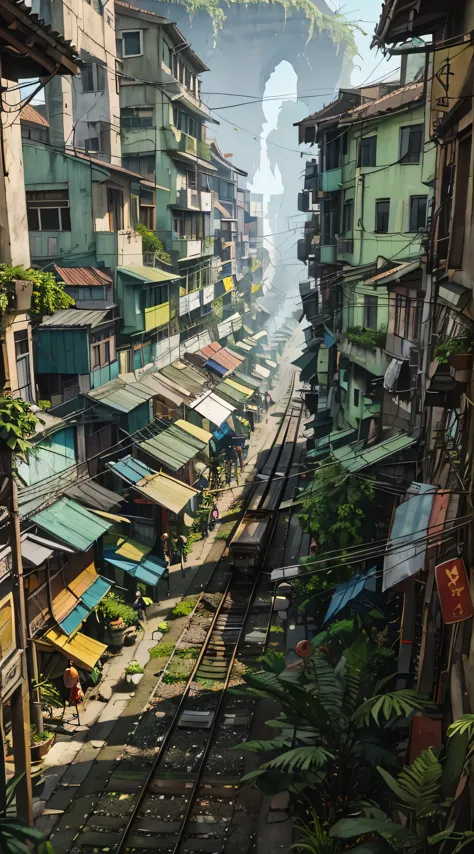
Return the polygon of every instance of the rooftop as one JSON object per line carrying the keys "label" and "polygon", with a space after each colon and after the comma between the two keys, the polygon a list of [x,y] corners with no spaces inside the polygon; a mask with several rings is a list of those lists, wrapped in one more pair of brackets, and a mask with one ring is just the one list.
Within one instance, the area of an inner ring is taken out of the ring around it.
{"label": "rooftop", "polygon": [[422,101],[424,97],[424,82],[420,81],[398,88],[387,94],[368,103],[363,104],[353,109],[347,113],[347,116],[342,119],[341,124],[349,123],[355,120],[362,120],[380,115],[384,113],[395,111],[407,105]]}
{"label": "rooftop", "polygon": [[31,105],[27,104],[21,109],[20,116],[20,120],[27,122],[41,125],[45,127],[50,127],[49,123],[45,117],[41,115],[38,111],[34,109]]}
{"label": "rooftop", "polygon": [[14,80],[27,76],[45,76],[45,72],[52,74],[77,74],[79,70],[77,49],[58,32],[48,25],[21,0],[0,0],[0,22],[2,45],[2,72],[5,79]]}
{"label": "rooftop", "polygon": [[72,308],[55,312],[53,315],[44,317],[39,327],[72,327],[95,327],[100,325],[111,318],[109,309],[93,310],[83,310]]}

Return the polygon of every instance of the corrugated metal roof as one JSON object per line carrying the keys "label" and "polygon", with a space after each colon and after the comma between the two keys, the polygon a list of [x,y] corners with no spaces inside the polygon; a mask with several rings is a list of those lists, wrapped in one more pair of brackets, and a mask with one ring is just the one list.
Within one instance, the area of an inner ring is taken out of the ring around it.
{"label": "corrugated metal roof", "polygon": [[45,639],[56,649],[75,664],[89,672],[93,670],[98,661],[107,649],[106,645],[94,640],[79,632],[76,633],[73,638],[70,638],[58,628],[53,628],[45,634]]}
{"label": "corrugated metal roof", "polygon": [[250,352],[252,348],[251,346],[240,341],[235,341],[233,345],[233,346],[237,347],[245,352]]}
{"label": "corrugated metal roof", "polygon": [[102,578],[97,577],[90,587],[81,594],[81,601],[67,617],[59,624],[62,631],[69,635],[73,633],[89,615],[95,606],[96,607],[110,589],[112,585]]}
{"label": "corrugated metal roof", "polygon": [[266,330],[262,330],[252,335],[253,339],[257,341],[263,338],[268,336],[268,331]]}
{"label": "corrugated metal roof", "polygon": [[187,364],[180,362],[170,365],[163,368],[158,372],[172,381],[178,383],[193,394],[200,394],[208,378],[196,369]]}
{"label": "corrugated metal roof", "polygon": [[417,440],[416,438],[401,434],[367,448],[363,451],[356,454],[351,447],[345,447],[333,450],[333,455],[341,464],[344,469],[352,473],[377,463],[415,444]]}
{"label": "corrugated metal roof", "polygon": [[65,542],[78,551],[87,551],[104,534],[111,528],[112,523],[93,514],[72,499],[62,497],[49,507],[41,511],[32,517],[31,521],[58,539]]}
{"label": "corrugated metal roof", "polygon": [[376,577],[376,565],[366,573],[356,573],[351,580],[343,584],[336,585],[336,591],[333,595],[322,624],[324,626],[347,606],[352,601],[353,601],[361,595],[367,586],[375,591],[376,587],[375,575]]}
{"label": "corrugated metal roof", "polygon": [[424,90],[424,82],[411,83],[403,87],[401,87],[371,102],[363,104],[348,112],[346,116],[342,119],[341,124],[354,121],[356,119],[365,119],[376,116],[382,113],[398,109],[406,105],[422,99]]}
{"label": "corrugated metal roof", "polygon": [[73,553],[73,550],[68,548],[61,544],[40,537],[29,533],[25,533],[21,535],[21,549],[22,559],[33,566],[39,566],[52,556],[55,551],[62,551],[68,553]]}
{"label": "corrugated metal roof", "polygon": [[120,412],[127,413],[131,411],[145,402],[153,398],[154,394],[153,390],[139,382],[127,383],[119,378],[117,378],[96,389],[92,390],[88,393],[88,397],[101,402],[102,404]]}
{"label": "corrugated metal roof", "polygon": [[254,393],[255,389],[246,385],[239,383],[232,379],[226,378],[221,385],[225,385],[230,386],[235,389],[242,393],[247,397],[251,397]]}
{"label": "corrugated metal roof", "polygon": [[117,272],[122,272],[140,279],[146,282],[156,282],[158,283],[180,279],[181,277],[173,273],[157,268],[139,265],[126,265],[117,267]]}
{"label": "corrugated metal roof", "polygon": [[386,283],[394,281],[401,278],[409,273],[419,269],[421,265],[420,259],[413,262],[407,262],[396,265],[390,269],[383,272],[380,272],[364,281],[364,284],[375,284],[379,282],[383,282]]}
{"label": "corrugated metal roof", "polygon": [[179,394],[176,389],[172,389],[165,383],[161,379],[158,374],[154,374],[146,375],[142,375],[140,379],[140,384],[149,388],[155,395],[163,397],[167,402],[172,404],[177,407],[182,405],[185,401],[186,398]]}
{"label": "corrugated metal roof", "polygon": [[111,309],[91,310],[85,310],[73,308],[55,312],[52,316],[48,316],[44,318],[39,326],[42,327],[96,327],[103,323],[108,317]]}
{"label": "corrugated metal roof", "polygon": [[161,577],[167,574],[167,566],[157,558],[148,556],[139,562],[128,560],[113,552],[105,552],[105,558],[106,562],[120,569],[130,575],[138,581],[140,581],[153,587],[157,585]]}
{"label": "corrugated metal roof", "polygon": [[247,399],[248,395],[244,392],[240,391],[233,387],[222,382],[216,387],[216,391],[225,401],[229,400],[233,404],[237,406]]}
{"label": "corrugated metal roof", "polygon": [[203,442],[180,428],[175,423],[160,433],[150,438],[138,443],[137,447],[172,471],[178,470],[206,448],[208,442]]}
{"label": "corrugated metal roof", "polygon": [[175,423],[176,426],[195,437],[203,442],[207,444],[212,437],[212,433],[209,432],[187,421],[182,419],[178,419]]}
{"label": "corrugated metal roof", "polygon": [[236,369],[240,366],[244,359],[244,358],[235,354],[231,354],[227,348],[220,348],[212,357],[213,360],[220,364],[228,370],[232,371]]}
{"label": "corrugated metal roof", "polygon": [[248,376],[242,372],[236,370],[233,375],[233,376],[237,381],[242,383],[244,386],[248,386],[257,391],[260,387],[260,380],[250,376]]}
{"label": "corrugated metal roof", "polygon": [[108,462],[107,465],[117,475],[128,483],[135,484],[146,477],[156,473],[155,471],[139,460],[133,457],[129,454],[120,460],[113,462]]}
{"label": "corrugated metal roof", "polygon": [[151,551],[151,547],[137,541],[131,538],[123,539],[118,540],[117,547],[114,552],[126,559],[136,561],[141,561]]}
{"label": "corrugated metal roof", "polygon": [[94,509],[108,511],[119,506],[123,499],[120,495],[109,490],[97,483],[98,482],[87,479],[81,481],[77,481],[67,490],[68,496],[72,497]]}
{"label": "corrugated metal roof", "polygon": [[43,116],[29,104],[27,104],[21,109],[20,116],[20,121],[23,121],[41,125],[45,127],[50,127],[49,123],[45,117]]}
{"label": "corrugated metal roof", "polygon": [[213,370],[217,373],[222,377],[228,372],[226,368],[213,359],[208,359],[205,363],[205,367]]}
{"label": "corrugated metal roof", "polygon": [[208,419],[218,427],[226,420],[230,413],[234,411],[236,407],[225,401],[220,397],[212,392],[206,392],[191,404],[191,408],[195,409],[204,417]]}
{"label": "corrugated metal roof", "polygon": [[408,499],[397,507],[384,561],[383,578],[383,591],[389,589],[403,580],[419,572],[424,567],[427,544],[426,538],[437,487],[430,484],[412,483],[407,492]]}
{"label": "corrugated metal roof", "polygon": [[140,482],[136,485],[136,489],[143,495],[154,502],[177,514],[181,512],[195,495],[199,494],[199,491],[164,473],[158,473],[155,476]]}
{"label": "corrugated metal roof", "polygon": [[96,267],[81,267],[77,268],[73,267],[69,268],[60,267],[55,264],[54,268],[61,280],[65,285],[76,286],[109,286],[113,284],[112,277]]}
{"label": "corrugated metal roof", "polygon": [[252,368],[252,373],[258,377],[264,378],[265,379],[269,377],[271,372],[268,368],[264,368],[264,367],[258,364],[257,364]]}

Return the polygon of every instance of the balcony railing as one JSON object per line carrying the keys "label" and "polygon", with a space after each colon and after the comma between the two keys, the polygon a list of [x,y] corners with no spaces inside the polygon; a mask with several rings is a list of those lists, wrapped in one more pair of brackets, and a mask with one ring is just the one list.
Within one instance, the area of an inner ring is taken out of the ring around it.
{"label": "balcony railing", "polygon": [[336,238],[337,254],[338,256],[352,254],[354,250],[354,241],[352,238],[338,237]]}

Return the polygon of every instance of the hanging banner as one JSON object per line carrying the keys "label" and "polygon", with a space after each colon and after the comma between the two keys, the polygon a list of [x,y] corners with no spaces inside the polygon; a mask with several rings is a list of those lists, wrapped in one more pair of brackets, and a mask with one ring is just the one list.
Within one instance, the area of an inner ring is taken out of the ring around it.
{"label": "hanging banner", "polygon": [[189,311],[189,304],[188,295],[186,295],[179,298],[179,316],[181,316]]}
{"label": "hanging banner", "polygon": [[474,616],[474,608],[471,600],[468,577],[463,559],[458,557],[444,562],[436,566],[435,575],[443,621],[447,625],[463,621]]}
{"label": "hanging banner", "polygon": [[226,292],[229,292],[234,289],[234,280],[233,276],[227,276],[222,279],[223,285]]}
{"label": "hanging banner", "polygon": [[213,301],[214,297],[214,293],[215,289],[214,284],[205,286],[202,290],[202,299],[203,305],[207,304]]}

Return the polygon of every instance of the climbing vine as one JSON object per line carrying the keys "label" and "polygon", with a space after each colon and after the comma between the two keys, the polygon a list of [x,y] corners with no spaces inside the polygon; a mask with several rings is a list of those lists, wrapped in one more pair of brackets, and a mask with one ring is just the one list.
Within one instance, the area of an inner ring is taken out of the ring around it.
{"label": "climbing vine", "polygon": [[4,314],[12,303],[15,290],[15,280],[33,281],[33,288],[30,314],[35,319],[40,319],[45,315],[50,315],[59,310],[69,308],[75,304],[73,299],[65,292],[63,283],[58,283],[52,273],[36,270],[30,268],[26,269],[22,266],[15,267],[0,263],[0,316]]}
{"label": "climbing vine", "polygon": [[[336,47],[343,47],[347,55],[353,57],[358,53],[354,35],[356,31],[365,35],[364,31],[356,24],[348,20],[345,15],[338,13],[330,15],[323,12],[310,0],[226,0],[228,6],[235,2],[247,6],[254,4],[262,5],[275,2],[283,6],[286,15],[291,8],[303,11],[309,23],[308,42],[312,39],[315,32],[326,33]],[[218,35],[219,31],[223,29],[226,16],[220,5],[220,0],[176,0],[181,4],[187,6],[191,18],[197,12],[202,11],[207,12],[211,18],[213,24],[214,38]]]}
{"label": "climbing vine", "polygon": [[164,248],[161,240],[156,234],[141,223],[137,223],[135,227],[135,231],[142,236],[142,247],[144,252],[154,252],[159,259],[165,263],[171,263],[171,256]]}

